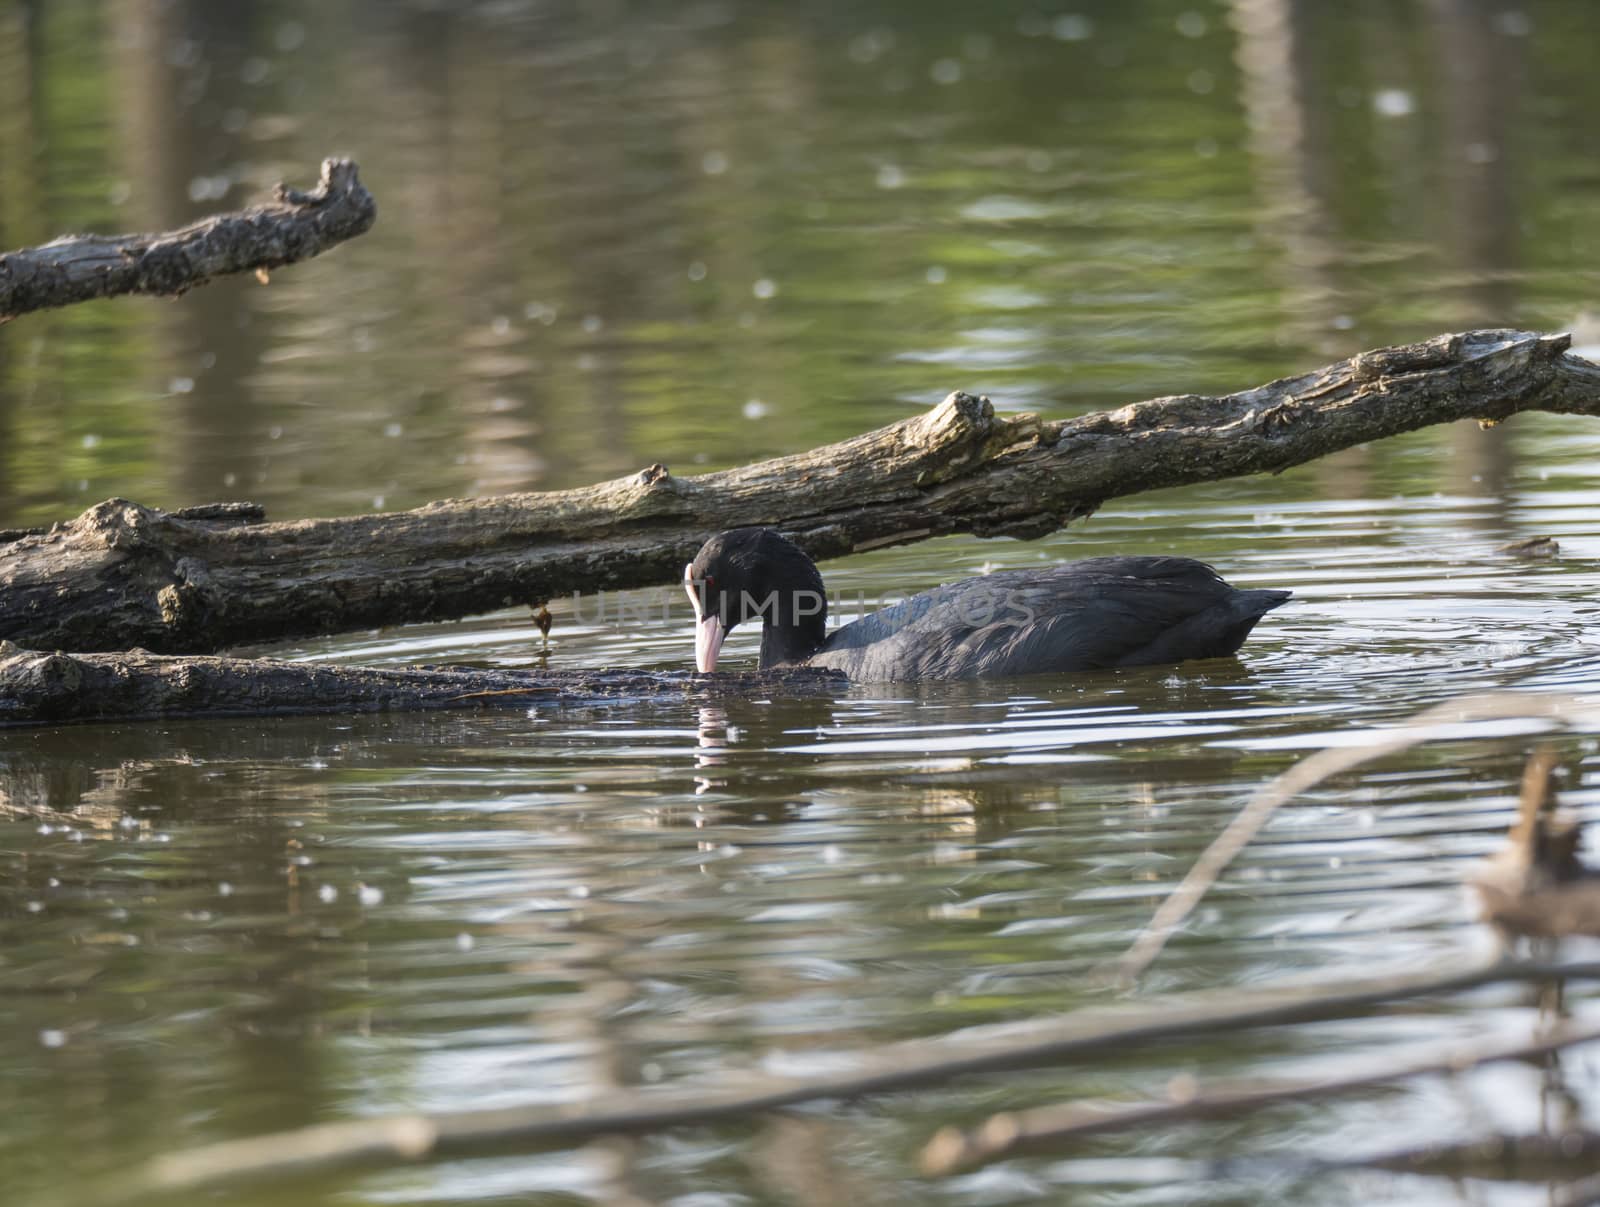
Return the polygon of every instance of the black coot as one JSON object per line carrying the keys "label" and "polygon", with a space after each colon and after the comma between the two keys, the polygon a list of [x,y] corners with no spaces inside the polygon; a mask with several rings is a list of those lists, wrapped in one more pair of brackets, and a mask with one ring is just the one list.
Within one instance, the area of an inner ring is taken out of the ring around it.
{"label": "black coot", "polygon": [[1289,590],[1234,589],[1203,563],[1183,557],[1101,557],[1035,569],[1003,571],[938,587],[826,634],[827,607],[821,575],[806,553],[772,529],[741,527],[710,539],[685,569],[685,585],[697,613],[696,660],[700,673],[713,671],[726,634],[740,622],[762,620],[761,668],[806,664],[839,669],[858,682],[977,678],[1161,664],[1235,654],[1261,616],[1289,600]]}

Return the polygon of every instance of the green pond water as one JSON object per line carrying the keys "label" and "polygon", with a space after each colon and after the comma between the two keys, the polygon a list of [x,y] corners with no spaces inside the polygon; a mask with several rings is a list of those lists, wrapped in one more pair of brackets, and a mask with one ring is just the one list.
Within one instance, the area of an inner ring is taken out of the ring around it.
{"label": "green pond water", "polygon": [[[67,231],[163,228],[313,177],[324,154],[355,156],[381,210],[373,232],[315,262],[165,300],[98,302],[0,327],[0,528],[49,523],[115,494],[163,507],[250,498],[276,519],[403,508],[437,498],[584,484],[662,461],[679,474],[806,448],[919,412],[956,387],[1055,418],[1168,393],[1237,390],[1372,346],[1485,324],[1572,331],[1580,349],[1600,346],[1600,7],[1575,0],[928,3],[235,3],[0,3],[0,245],[21,247]],[[1271,477],[1117,500],[1088,521],[1037,543],[943,539],[825,564],[830,589],[883,600],[981,570],[1113,552],[1203,556],[1237,584],[1293,588],[1235,661],[1070,678],[841,691],[836,698],[0,731],[0,1203],[73,1203],[157,1153],[304,1124],[403,1111],[581,1101],[599,1092],[753,1069],[842,1068],[882,1043],[1114,1000],[1093,981],[1252,789],[1299,758],[1458,694],[1497,688],[1600,690],[1600,423],[1530,415],[1496,428],[1438,427]],[[1544,1204],[1562,1171],[1316,1172],[1307,1164],[1593,1120],[1600,1096],[1594,1048],[1569,1052],[1557,1072],[1522,1063],[1221,1121],[1115,1135],[941,1180],[919,1175],[915,1155],[937,1128],[1014,1106],[1163,1095],[1174,1077],[1315,1076],[1528,1032],[1537,1017],[1527,988],[1507,985],[1351,1018],[1107,1052],[1072,1065],[568,1150],[239,1187],[169,1200],[265,1206],[448,1204]],[[1150,971],[1139,995],[1463,966],[1490,950],[1461,879],[1503,836],[1535,724],[1505,721],[1379,763],[1308,793],[1279,816]],[[547,665],[685,668],[693,657],[687,603],[676,589],[558,601]],[[525,611],[274,648],[276,656],[383,665],[452,661],[538,666],[539,634]],[[1559,737],[1569,806],[1600,812],[1600,754],[1584,732]],[[1561,557],[1527,562],[1496,551],[1526,536],[1556,537]],[[727,663],[754,662],[754,635],[738,633]],[[1591,1020],[1600,1004],[1573,985],[1568,1007]]]}

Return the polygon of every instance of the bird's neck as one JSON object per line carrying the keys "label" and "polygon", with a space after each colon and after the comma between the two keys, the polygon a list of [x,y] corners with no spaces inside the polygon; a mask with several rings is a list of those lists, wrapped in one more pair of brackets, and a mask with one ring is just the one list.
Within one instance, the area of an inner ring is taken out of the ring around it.
{"label": "bird's neck", "polygon": [[797,622],[787,624],[770,622],[763,625],[759,666],[763,669],[784,665],[796,665],[804,662],[821,648],[826,638],[825,618],[821,616],[803,618]]}

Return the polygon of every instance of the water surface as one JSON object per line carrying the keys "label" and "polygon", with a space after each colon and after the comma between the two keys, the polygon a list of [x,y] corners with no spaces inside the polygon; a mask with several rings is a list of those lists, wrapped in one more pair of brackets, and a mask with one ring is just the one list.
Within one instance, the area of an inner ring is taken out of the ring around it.
{"label": "water surface", "polygon": [[[1004,5],[493,5],[70,3],[6,8],[8,97],[0,239],[9,247],[73,229],[160,226],[247,200],[280,176],[304,183],[324,153],[354,154],[382,209],[374,232],[314,263],[165,302],[120,301],[27,318],[0,330],[0,527],[49,522],[115,493],[163,507],[248,497],[281,518],[411,506],[437,497],[577,485],[662,460],[681,473],[804,448],[918,412],[955,387],[1055,417],[1165,393],[1239,389],[1373,345],[1483,323],[1578,331],[1596,292],[1594,11],[1581,3]],[[849,600],[884,600],[966,574],[1093,554],[1183,552],[1211,560],[1236,584],[1293,588],[1235,661],[1064,678],[842,691],[837,698],[0,732],[0,1093],[0,1174],[8,1202],[40,1202],[173,1148],[354,1115],[549,1102],[747,1068],[802,1068],[890,1042],[1105,1000],[1088,973],[1118,952],[1249,792],[1300,756],[1463,692],[1600,689],[1600,428],[1533,415],[1485,432],[1467,424],[1365,447],[1283,475],[1121,500],[1044,542],[939,540],[826,564],[829,586]],[[227,1203],[1016,1203],[1543,1203],[1538,1178],[1307,1173],[1304,1163],[1551,1125],[1597,1106],[1593,1051],[1570,1053],[1557,1074],[1521,1064],[1225,1122],[1117,1137],[935,1183],[915,1174],[915,1154],[937,1127],[1016,1105],[1163,1094],[1172,1077],[1306,1076],[1528,1030],[1530,994],[1510,986],[1350,1019],[1139,1049],[1072,1066],[563,1152],[232,1190]],[[1285,809],[1149,974],[1142,994],[1458,966],[1488,951],[1460,879],[1502,836],[1535,724],[1503,723],[1342,776]],[[686,599],[668,589],[559,601],[548,651],[526,611],[279,647],[279,656],[358,663],[682,667],[691,659]],[[1600,768],[1590,734],[1560,735],[1567,803],[1593,814]],[[1558,539],[1560,557],[1529,562],[1498,551],[1537,534]],[[754,635],[737,634],[727,656],[754,660]]]}

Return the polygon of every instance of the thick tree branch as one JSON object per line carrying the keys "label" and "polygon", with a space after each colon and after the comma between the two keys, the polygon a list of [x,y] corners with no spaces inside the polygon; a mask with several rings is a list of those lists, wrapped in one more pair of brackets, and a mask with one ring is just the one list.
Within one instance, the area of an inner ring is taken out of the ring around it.
{"label": "thick tree branch", "polygon": [[215,216],[165,233],[65,236],[40,247],[0,254],[0,323],[32,311],[121,294],[179,295],[218,276],[252,270],[267,270],[308,259],[371,228],[376,216],[375,200],[359,180],[356,164],[348,159],[324,159],[319,186],[307,193],[277,185],[275,201],[243,211]]}
{"label": "thick tree branch", "polygon": [[808,668],[713,676],[633,671],[534,672],[462,667],[410,669],[381,669],[211,657],[166,657],[145,653],[75,655],[32,652],[0,640],[0,727],[89,721],[485,708],[525,708],[535,704],[587,704],[605,700],[667,698],[743,698],[775,690],[787,696],[837,691],[845,680],[842,673]]}
{"label": "thick tree branch", "polygon": [[1600,367],[1566,353],[1569,338],[1497,329],[1369,352],[1314,372],[1223,397],[1178,396],[1057,422],[997,415],[987,400],[955,393],[930,412],[832,446],[726,471],[678,479],[659,464],[628,478],[577,490],[436,503],[407,513],[263,524],[238,516],[184,516],[111,499],[67,523],[0,544],[0,636],[41,649],[105,650],[140,646],[164,652],[204,652],[240,643],[466,615],[573,592],[673,583],[700,544],[718,530],[747,523],[779,526],[819,559],[951,532],[1039,537],[1121,495],[1238,475],[1279,471],[1347,447],[1438,423],[1467,419],[1496,422],[1528,409],[1600,416]]}

